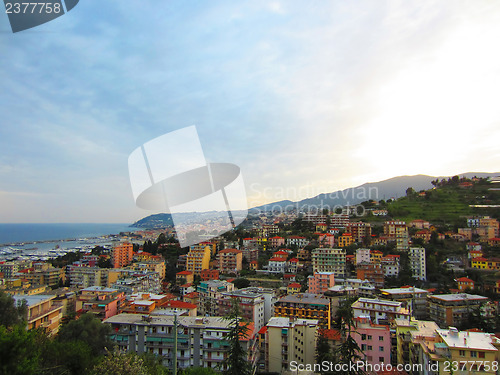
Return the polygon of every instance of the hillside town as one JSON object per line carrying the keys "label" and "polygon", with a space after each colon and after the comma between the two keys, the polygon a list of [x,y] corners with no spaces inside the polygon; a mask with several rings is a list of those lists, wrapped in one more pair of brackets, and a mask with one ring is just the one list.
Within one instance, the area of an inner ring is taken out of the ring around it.
{"label": "hillside town", "polygon": [[[150,353],[158,357],[166,368],[186,369],[192,367],[220,369],[230,350],[226,335],[230,328],[226,318],[236,303],[248,332],[239,338],[248,362],[255,373],[329,372],[317,366],[329,359],[352,337],[356,345],[356,357],[368,367],[367,373],[384,373],[375,366],[391,365],[392,373],[403,374],[497,374],[500,357],[500,242],[498,206],[486,201],[479,214],[456,217],[454,221],[441,220],[431,221],[423,217],[408,218],[392,214],[391,201],[363,201],[364,216],[357,216],[348,206],[334,212],[327,209],[313,213],[305,211],[266,212],[250,215],[246,222],[235,230],[186,248],[180,248],[172,227],[124,233],[111,247],[97,246],[87,252],[74,252],[48,261],[8,260],[0,262],[0,291],[27,305],[25,320],[29,329],[43,328],[49,336],[56,336],[62,325],[90,313],[111,329],[110,340],[126,352]],[[480,184],[491,190],[494,182],[475,179],[437,183],[433,190],[417,192],[408,190],[404,201],[424,204],[437,189],[472,192]]]}

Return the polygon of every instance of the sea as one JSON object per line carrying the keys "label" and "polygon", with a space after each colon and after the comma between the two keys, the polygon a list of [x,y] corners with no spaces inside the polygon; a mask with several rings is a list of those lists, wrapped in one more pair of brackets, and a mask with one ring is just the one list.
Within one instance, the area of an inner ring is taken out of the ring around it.
{"label": "sea", "polygon": [[131,232],[141,230],[124,223],[113,224],[107,223],[38,223],[32,224],[0,224],[0,260],[21,256],[51,256],[66,251],[88,250],[97,245],[106,246],[119,239],[117,236],[120,232]]}

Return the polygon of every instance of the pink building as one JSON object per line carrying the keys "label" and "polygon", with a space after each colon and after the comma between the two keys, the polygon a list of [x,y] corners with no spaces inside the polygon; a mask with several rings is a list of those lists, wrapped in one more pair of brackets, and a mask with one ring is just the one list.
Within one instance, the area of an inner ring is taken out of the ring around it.
{"label": "pink building", "polygon": [[318,235],[318,241],[320,245],[320,247],[330,247],[328,248],[334,247],[335,243],[335,237],[333,234],[327,233],[314,233]]}
{"label": "pink building", "polygon": [[334,272],[317,272],[313,275],[308,277],[308,293],[318,294],[322,294],[330,288],[334,286]]}
{"label": "pink building", "polygon": [[352,336],[359,346],[361,350],[360,354],[366,361],[368,363],[373,365],[383,363],[387,364],[391,363],[390,361],[391,343],[389,326],[385,325],[378,325],[374,324],[367,318],[355,318],[355,324],[356,328]]}
{"label": "pink building", "polygon": [[281,246],[285,244],[285,240],[283,237],[277,236],[273,236],[275,237],[270,237],[268,240],[270,247],[276,248]]}

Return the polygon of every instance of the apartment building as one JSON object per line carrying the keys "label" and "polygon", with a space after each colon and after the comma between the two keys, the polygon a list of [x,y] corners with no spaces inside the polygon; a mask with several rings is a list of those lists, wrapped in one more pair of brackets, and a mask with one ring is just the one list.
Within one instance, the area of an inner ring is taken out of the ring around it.
{"label": "apartment building", "polygon": [[381,264],[384,272],[384,276],[387,277],[396,277],[399,275],[400,269],[400,255],[398,255],[388,254],[387,256],[383,256],[381,259]]}
{"label": "apartment building", "polygon": [[384,270],[380,264],[369,263],[369,264],[364,263],[358,265],[356,269],[356,274],[358,279],[364,280],[368,280],[375,288],[383,288],[385,281]]}
{"label": "apartment building", "polygon": [[409,310],[403,307],[403,303],[398,301],[393,301],[380,299],[366,298],[360,298],[355,302],[351,306],[355,318],[370,318],[371,321],[376,324],[388,324],[396,319],[401,319],[410,320],[411,315]]}
{"label": "apartment building", "polygon": [[260,370],[268,372],[281,373],[286,373],[290,368],[290,362],[295,361],[302,364],[310,364],[315,363],[315,355],[317,335],[319,324],[318,320],[314,319],[304,319],[289,317],[272,317],[265,328],[261,330],[262,352],[264,358],[264,362]]}
{"label": "apartment building", "polygon": [[91,313],[99,319],[104,320],[118,314],[120,306],[124,302],[125,298],[124,292],[114,288],[94,287],[96,286],[82,289],[81,295],[77,298],[76,305],[76,310],[78,314]]}
{"label": "apartment building", "polygon": [[221,296],[221,293],[227,292],[231,292],[235,290],[234,284],[231,283],[224,280],[208,280],[200,283],[197,289],[198,295],[198,312],[202,315],[217,316],[219,309],[218,305],[218,301]]}
{"label": "apartment building", "polygon": [[401,221],[387,221],[384,225],[384,235],[391,239],[396,241],[396,250],[401,251],[408,250],[409,246],[409,239],[408,228],[405,222]]}
{"label": "apartment building", "polygon": [[355,255],[356,265],[363,263],[370,263],[371,258],[370,255],[370,249],[366,248],[359,248],[361,249],[357,249]]}
{"label": "apartment building", "polygon": [[346,231],[351,233],[352,236],[354,240],[354,242],[358,243],[362,243],[371,240],[371,227],[370,223],[360,222],[350,222],[346,227]]}
{"label": "apartment building", "polygon": [[331,313],[330,303],[329,299],[317,294],[303,293],[298,293],[284,296],[275,303],[274,315],[278,317],[284,317],[304,319],[318,319],[319,328],[330,329]]}
{"label": "apartment building", "polygon": [[485,303],[489,300],[488,298],[483,296],[464,293],[454,294],[432,295],[428,296],[429,318],[437,323],[440,327],[459,326],[467,320],[472,309]]}
{"label": "apartment building", "polygon": [[237,273],[242,270],[242,261],[243,255],[241,250],[233,249],[226,249],[219,251],[218,255],[219,265],[219,273]]}
{"label": "apartment building", "polygon": [[250,321],[254,323],[255,334],[266,324],[265,317],[265,300],[262,293],[246,290],[236,290],[231,292],[221,293],[218,299],[218,306],[219,308],[217,316],[226,316],[230,313],[233,303],[238,303],[240,308],[241,315],[246,321]]}
{"label": "apartment building", "polygon": [[369,318],[355,318],[355,329],[352,336],[361,350],[359,354],[364,361],[371,365],[384,363],[385,364],[391,364],[391,339],[390,330],[388,325],[380,325],[372,323]]}
{"label": "apartment building", "polygon": [[193,272],[194,275],[200,275],[202,270],[209,268],[209,264],[211,255],[211,247],[207,246],[202,247],[196,246],[191,246],[186,258],[186,270]]}
{"label": "apartment building", "polygon": [[[168,315],[155,315],[145,316],[137,314],[127,314],[123,313],[109,318],[104,322],[111,324],[113,334],[110,338],[117,343],[119,349],[140,354],[148,352],[158,356],[162,359],[165,366],[172,368],[174,355],[177,359],[177,363],[179,370],[191,367],[199,367],[218,368],[226,357],[229,349],[229,342],[225,339],[230,327],[230,322],[220,317],[201,317],[181,316],[177,318],[177,325],[174,321],[174,316]],[[253,367],[256,365],[257,351],[256,341],[253,335],[249,334],[239,339],[247,355],[247,359]],[[174,345],[175,329],[177,333],[177,350],[174,354]]]}
{"label": "apartment building", "polygon": [[308,293],[317,294],[321,294],[323,293],[335,285],[335,280],[334,273],[328,272],[315,272],[314,274],[308,277]]}
{"label": "apartment building", "polygon": [[426,265],[425,248],[417,247],[411,247],[408,254],[409,258],[410,268],[412,272],[412,275],[415,279],[425,281],[426,279]]}
{"label": "apartment building", "polygon": [[334,273],[335,278],[344,278],[346,270],[346,252],[344,249],[326,248],[317,248],[312,251],[312,257],[313,272],[321,272]]}
{"label": "apartment building", "polygon": [[53,295],[42,295],[21,296],[13,296],[16,303],[22,303],[22,301],[26,301],[27,307],[27,313],[26,317],[27,325],[27,329],[45,328],[50,336],[58,332],[62,315],[63,305],[55,300],[57,296]]}
{"label": "apartment building", "polygon": [[124,242],[114,246],[112,250],[111,260],[114,268],[120,268],[124,267],[128,265],[132,262],[133,258],[133,244],[128,242]]}
{"label": "apartment building", "polygon": [[396,342],[392,349],[392,362],[395,366],[399,363],[421,363],[417,358],[422,357],[422,354],[418,355],[412,347],[414,345],[419,345],[420,340],[424,340],[431,343],[436,335],[436,331],[439,327],[436,323],[431,321],[417,320],[412,318],[411,320],[401,319],[396,319],[392,327],[396,331],[393,339]]}
{"label": "apartment building", "polygon": [[426,290],[413,287],[405,287],[403,288],[395,288],[381,289],[380,292],[381,296],[385,299],[395,301],[402,302],[404,307],[410,310],[412,316],[417,319],[426,319],[428,315],[428,305],[427,298],[430,293]]}

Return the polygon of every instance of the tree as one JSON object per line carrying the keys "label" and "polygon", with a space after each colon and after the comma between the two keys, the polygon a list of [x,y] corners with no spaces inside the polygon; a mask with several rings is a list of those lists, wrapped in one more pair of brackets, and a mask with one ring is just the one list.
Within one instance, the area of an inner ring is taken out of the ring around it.
{"label": "tree", "polygon": [[8,328],[4,326],[0,326],[0,375],[13,375],[11,374],[27,375],[34,374],[38,372],[40,353],[39,345],[37,345],[37,337],[40,333],[35,330],[27,331],[25,325],[21,323]]}
{"label": "tree", "polygon": [[[324,331],[321,330],[316,344],[316,348],[315,359],[317,364],[321,364],[325,361],[330,362],[334,362],[334,356],[332,352],[327,338]],[[320,374],[326,374],[330,372],[321,371]]]}
{"label": "tree", "polygon": [[206,367],[190,367],[190,368],[183,369],[181,374],[184,375],[216,375],[219,373],[214,370],[214,369]]}
{"label": "tree", "polygon": [[229,331],[225,336],[226,341],[229,343],[229,351],[227,356],[222,363],[223,374],[228,375],[250,375],[252,371],[251,367],[247,360],[247,355],[245,350],[241,344],[240,339],[246,337],[249,333],[249,329],[247,324],[243,322],[240,316],[240,307],[238,299],[233,299],[232,304],[232,308],[229,314],[224,319],[229,321]]}
{"label": "tree", "polygon": [[83,315],[77,320],[71,321],[66,325],[62,326],[57,337],[60,342],[71,342],[79,340],[87,344],[90,348],[92,355],[97,356],[103,354],[108,350],[112,348],[114,344],[109,337],[111,333],[111,327],[107,324],[103,324],[100,320],[89,313]]}
{"label": "tree", "polygon": [[15,299],[11,296],[0,290],[0,325],[4,326],[9,327],[13,326],[17,324],[21,324],[26,318],[27,314],[27,305],[25,299],[24,301],[16,304]]}
{"label": "tree", "polygon": [[361,369],[354,370],[348,365],[352,362],[356,362],[363,359],[360,355],[361,351],[357,343],[352,336],[354,329],[354,315],[351,306],[354,301],[352,298],[346,298],[339,306],[337,312],[338,326],[339,324],[342,339],[342,343],[335,352],[336,363],[347,364],[347,369],[344,371],[340,371],[341,374],[352,375],[363,375],[366,373]]}
{"label": "tree", "polygon": [[144,362],[137,354],[133,353],[128,354],[121,352],[117,349],[112,352],[108,352],[98,365],[95,366],[92,372],[93,375],[148,375],[148,372]]}
{"label": "tree", "polygon": [[240,289],[245,288],[250,286],[250,282],[248,279],[244,278],[238,278],[234,280],[233,283],[235,287],[235,288]]}

